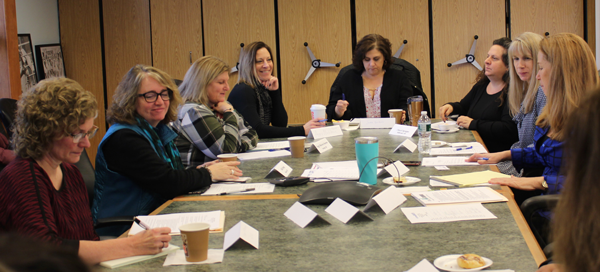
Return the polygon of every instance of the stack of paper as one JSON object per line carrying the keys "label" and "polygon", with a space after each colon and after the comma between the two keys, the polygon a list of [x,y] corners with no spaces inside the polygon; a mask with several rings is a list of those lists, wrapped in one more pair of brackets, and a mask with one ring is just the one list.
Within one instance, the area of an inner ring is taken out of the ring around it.
{"label": "stack of paper", "polygon": [[422,166],[473,166],[480,165],[476,162],[466,162],[465,160],[469,158],[465,156],[461,157],[449,156],[439,156],[437,157],[426,157],[422,159]]}
{"label": "stack of paper", "polygon": [[[179,235],[180,233],[179,227],[186,224],[193,223],[206,223],[210,225],[210,232],[222,232],[224,224],[225,216],[224,211],[216,210],[218,211],[202,212],[178,213],[158,215],[137,216],[138,219],[151,228],[166,227],[171,228],[171,235]],[[128,234],[131,236],[143,231],[144,229],[134,222]]]}
{"label": "stack of paper", "polygon": [[493,178],[510,178],[510,175],[503,174],[495,171],[487,170],[488,171],[470,172],[472,173],[450,175],[442,176],[431,176],[430,179],[432,179],[451,184],[459,186],[467,186],[488,183],[489,180]]}
{"label": "stack of paper", "polygon": [[412,224],[421,223],[448,222],[471,220],[492,219],[496,219],[497,217],[479,203],[468,203],[470,204],[450,205],[446,205],[430,207],[413,207],[401,208],[402,211]]}
{"label": "stack of paper", "polygon": [[274,141],[272,142],[261,142],[257,144],[256,148],[248,151],[255,151],[270,150],[281,149],[290,148],[289,141]]}
{"label": "stack of paper", "polygon": [[424,205],[451,204],[477,202],[481,203],[502,202],[506,202],[508,199],[489,187],[478,187],[474,188],[470,188],[424,192],[414,192],[410,194],[419,202]]}
{"label": "stack of paper", "polygon": [[[307,169],[302,173],[301,177],[309,177],[311,181],[318,182],[337,181],[348,180],[358,180],[360,175],[358,165],[356,160],[351,161],[322,162],[313,163],[311,169]],[[377,175],[381,174],[383,169],[377,169]]]}
{"label": "stack of paper", "polygon": [[483,146],[483,145],[477,142],[466,142],[464,143],[455,143],[451,144],[452,147],[431,148],[430,153],[431,156],[446,155],[470,155],[476,153],[488,153],[486,149]]}

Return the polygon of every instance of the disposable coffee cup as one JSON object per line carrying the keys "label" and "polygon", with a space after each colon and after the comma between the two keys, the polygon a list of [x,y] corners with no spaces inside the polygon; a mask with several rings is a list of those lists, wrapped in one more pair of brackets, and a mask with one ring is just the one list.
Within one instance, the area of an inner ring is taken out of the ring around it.
{"label": "disposable coffee cup", "polygon": [[395,118],[395,123],[398,124],[402,124],[402,119],[404,110],[400,109],[390,109],[389,111],[388,109],[388,113],[391,118]]}
{"label": "disposable coffee cup", "polygon": [[417,126],[421,111],[423,111],[423,100],[422,96],[414,96],[408,98],[407,105],[408,107],[411,126]]}
{"label": "disposable coffee cup", "polygon": [[199,262],[207,260],[208,256],[208,251],[209,231],[210,225],[205,223],[192,223],[180,226],[181,238],[183,243],[183,247],[184,253],[186,257],[186,261],[191,262]]}
{"label": "disposable coffee cup", "polygon": [[326,108],[324,105],[318,104],[313,104],[310,109],[311,113],[311,119],[320,118],[325,119],[326,117]]}
{"label": "disposable coffee cup", "polygon": [[237,161],[238,159],[237,154],[218,154],[217,157],[219,161],[220,162]]}
{"label": "disposable coffee cup", "polygon": [[304,145],[306,137],[302,136],[297,136],[295,137],[289,137],[288,139],[290,146],[291,154],[292,158],[303,158],[304,156]]}

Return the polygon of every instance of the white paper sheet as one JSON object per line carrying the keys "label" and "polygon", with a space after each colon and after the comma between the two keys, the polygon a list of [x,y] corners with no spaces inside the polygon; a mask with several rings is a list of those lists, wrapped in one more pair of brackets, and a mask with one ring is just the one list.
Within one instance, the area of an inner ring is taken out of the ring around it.
{"label": "white paper sheet", "polygon": [[290,141],[276,141],[272,142],[259,142],[257,145],[257,147],[248,151],[258,151],[274,149],[281,149],[288,148],[290,147],[289,142]]}
{"label": "white paper sheet", "polygon": [[[210,225],[210,230],[214,231],[220,229],[221,217],[222,211],[218,210],[217,211],[201,212],[179,213],[142,216],[137,216],[137,218],[151,228],[163,227],[167,227],[171,228],[171,235],[179,235],[180,233],[179,226],[191,223],[206,223]],[[129,232],[129,236],[142,232],[144,229],[134,222]]]}
{"label": "white paper sheet", "polygon": [[412,196],[423,205],[452,204],[456,203],[481,202],[485,203],[490,202],[501,202],[508,201],[506,197],[503,196],[499,193],[488,187],[477,187],[473,188],[466,188],[447,190],[443,190],[428,192],[423,192],[411,193]]}
{"label": "white paper sheet", "polygon": [[412,224],[421,223],[450,222],[471,220],[494,219],[498,218],[495,216],[480,203],[470,203],[468,204],[446,205],[422,207],[415,207],[401,208],[402,211]]}
{"label": "white paper sheet", "polygon": [[392,128],[395,124],[395,118],[387,118],[383,117],[385,118],[361,118],[360,121],[360,128],[363,129],[387,129]]}
{"label": "white paper sheet", "polygon": [[437,157],[426,157],[422,159],[422,166],[475,166],[480,165],[476,162],[466,162],[465,160],[469,158],[468,156],[458,156],[460,157],[452,156],[441,156]]}
{"label": "white paper sheet", "polygon": [[287,156],[291,156],[291,152],[286,150],[278,150],[276,151],[258,151],[254,152],[238,153],[238,159],[242,161],[246,160],[261,159],[278,157]]}
{"label": "white paper sheet", "polygon": [[475,153],[488,153],[486,149],[480,143],[476,142],[466,142],[464,143],[453,143],[451,147],[431,148],[430,153],[431,156],[444,155],[471,155]]}
{"label": "white paper sheet", "polygon": [[[256,183],[234,184],[215,184],[213,183],[208,190],[201,195],[211,195],[234,194],[250,194],[271,193],[274,191],[275,185],[270,183]],[[245,190],[250,189],[254,187],[254,190],[245,192],[239,192]]]}
{"label": "white paper sheet", "polygon": [[179,250],[175,251],[168,254],[163,266],[184,265],[198,264],[202,264],[223,263],[224,251],[223,249],[208,249],[208,256],[207,260],[200,262],[187,262],[185,257],[184,250]]}

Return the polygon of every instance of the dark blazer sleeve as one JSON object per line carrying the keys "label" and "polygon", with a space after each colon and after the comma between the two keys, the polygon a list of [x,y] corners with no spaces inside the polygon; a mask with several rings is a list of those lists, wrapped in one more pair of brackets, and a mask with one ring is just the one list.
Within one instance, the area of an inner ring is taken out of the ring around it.
{"label": "dark blazer sleeve", "polygon": [[[446,104],[450,104],[453,108],[453,110],[452,114],[467,115],[467,113],[469,109],[475,102],[478,95],[478,91],[479,91],[483,84],[476,83],[472,88],[468,94],[459,102],[451,102]],[[484,88],[488,85],[486,84],[485,84]]]}
{"label": "dark blazer sleeve", "polygon": [[390,68],[384,75],[383,85],[380,96],[381,104],[381,117],[389,117],[388,109],[400,109],[407,110],[407,101],[409,97],[413,95],[413,90],[410,82],[404,72]]}
{"label": "dark blazer sleeve", "polygon": [[[358,70],[352,68],[347,70],[346,70],[344,74],[339,76],[333,84],[330,91],[330,97],[327,109],[328,120],[337,119],[349,120],[353,118],[359,118],[366,117],[366,108],[364,100],[363,85],[361,74]],[[342,95],[343,93],[349,104],[346,111],[343,116],[339,117],[335,114],[335,108],[337,101],[342,99]]]}
{"label": "dark blazer sleeve", "polygon": [[512,119],[509,112],[508,99],[505,93],[504,96],[501,112],[500,120],[486,120],[480,119],[476,120],[472,120],[469,126],[469,130],[476,130],[481,136],[484,139],[488,142],[494,143],[494,145],[489,146],[488,149],[496,149],[496,146],[501,147],[509,147],[507,148],[499,148],[504,150],[509,149],[510,145],[519,140],[518,137],[518,131],[516,123]]}
{"label": "dark blazer sleeve", "polygon": [[185,194],[192,191],[196,191],[212,184],[211,177],[207,170],[203,168],[197,169],[194,168],[182,170],[175,170],[160,158],[146,138],[129,129],[123,129],[116,132],[107,139],[102,149],[104,153],[108,168],[130,179],[137,185],[145,190],[156,193],[167,199],[171,199],[177,196]]}
{"label": "dark blazer sleeve", "polygon": [[271,125],[277,127],[281,127],[286,128],[288,123],[288,117],[287,112],[283,104],[282,98],[282,94],[281,89],[274,91],[268,91],[271,98],[273,107],[271,113]]}
{"label": "dark blazer sleeve", "polygon": [[[285,127],[287,124],[287,112],[285,115],[285,124],[282,126],[271,126],[268,124],[263,124],[260,118],[258,106],[259,107],[258,98],[253,88],[246,84],[242,83],[237,83],[229,95],[228,100],[232,105],[243,117],[258,134],[259,138],[272,138],[296,136],[305,136],[304,127]],[[285,113],[285,107],[283,105],[280,91],[278,89],[279,97],[275,94],[271,94],[272,100],[274,95],[278,100],[279,105],[275,105],[277,101],[273,100],[273,113],[272,117],[275,125],[282,125],[282,118],[274,116],[276,111],[281,111],[282,108]]]}

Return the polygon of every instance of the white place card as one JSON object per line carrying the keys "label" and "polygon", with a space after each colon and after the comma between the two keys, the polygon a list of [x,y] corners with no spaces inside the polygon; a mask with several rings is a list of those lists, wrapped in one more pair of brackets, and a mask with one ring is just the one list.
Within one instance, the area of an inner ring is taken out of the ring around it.
{"label": "white place card", "polygon": [[401,161],[397,161],[385,167],[384,170],[385,170],[393,177],[399,177],[403,175],[408,172],[409,172],[409,168],[404,165]]}
{"label": "white place card", "polygon": [[226,250],[239,241],[243,241],[249,244],[257,249],[259,248],[259,233],[256,229],[244,222],[240,221],[228,231],[225,234],[224,239],[223,250]]}
{"label": "white place card", "polygon": [[356,215],[363,216],[371,220],[374,220],[369,216],[355,207],[340,198],[336,198],[325,210],[325,211],[344,223],[346,224],[349,220],[356,216]]}
{"label": "white place card", "polygon": [[434,166],[434,167],[436,170],[440,171],[451,170],[446,166]]}
{"label": "white place card", "polygon": [[377,205],[387,214],[402,204],[407,200],[406,198],[399,189],[392,185],[369,200],[363,211],[366,211],[372,207]]}
{"label": "white place card", "polygon": [[395,150],[393,151],[394,153],[399,151],[400,152],[407,151],[412,153],[416,150],[417,146],[416,144],[409,139],[404,140],[401,144],[397,146]]}
{"label": "white place card", "polygon": [[410,269],[405,272],[439,272],[439,270],[435,268],[436,267],[427,260],[428,259],[422,259],[418,264],[414,266]]}
{"label": "white place card", "polygon": [[283,161],[281,161],[275,165],[269,172],[265,177],[265,179],[271,178],[288,177],[292,171],[293,169]]}
{"label": "white place card", "polygon": [[392,128],[389,133],[390,135],[394,135],[406,137],[412,137],[417,129],[417,127],[404,125],[396,124],[392,127]]}
{"label": "white place card", "polygon": [[327,139],[323,138],[312,143],[310,147],[307,152],[312,152],[317,151],[318,153],[322,153],[329,150],[333,148],[332,146]]}
{"label": "white place card", "polygon": [[339,126],[329,126],[327,127],[311,129],[307,138],[311,138],[318,139],[336,136],[341,136],[344,134]]}
{"label": "white place card", "polygon": [[395,118],[387,118],[383,117],[385,118],[361,118],[360,121],[360,128],[363,129],[383,129],[392,128],[395,124]]}
{"label": "white place card", "polygon": [[324,219],[315,212],[301,203],[300,202],[296,202],[283,214],[288,218],[302,228],[304,228],[312,222],[317,220],[321,220],[329,224],[329,222]]}

